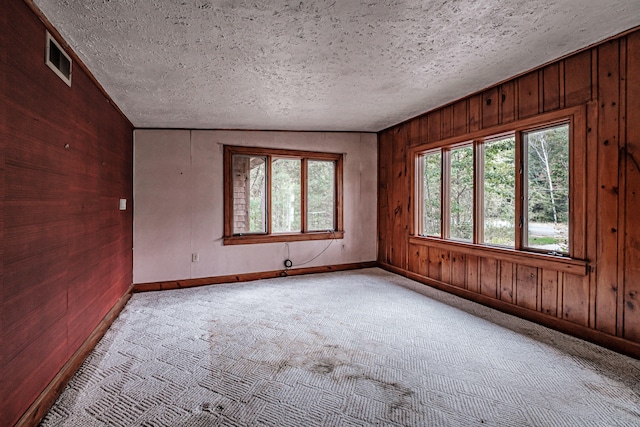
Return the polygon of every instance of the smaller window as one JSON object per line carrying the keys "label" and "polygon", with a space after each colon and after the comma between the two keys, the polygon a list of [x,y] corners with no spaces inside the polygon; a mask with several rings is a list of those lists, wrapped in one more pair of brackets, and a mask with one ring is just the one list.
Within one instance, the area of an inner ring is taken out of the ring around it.
{"label": "smaller window", "polygon": [[442,169],[442,154],[439,150],[434,152],[428,152],[421,156],[422,178],[421,182],[422,198],[423,203],[422,208],[422,235],[429,236],[441,237],[441,223],[442,219],[441,212],[442,197],[441,199]]}
{"label": "smaller window", "polygon": [[45,62],[48,67],[52,70],[69,86],[71,86],[72,62],[70,58],[58,43],[47,30],[46,35],[46,41]]}
{"label": "smaller window", "polygon": [[307,207],[308,231],[315,231],[334,230],[336,215],[334,207],[336,198],[335,190],[336,186],[336,180],[335,176],[336,168],[336,162],[332,161],[318,160],[308,160],[307,187],[308,200]]}
{"label": "smaller window", "polygon": [[342,154],[228,146],[224,146],[224,155],[225,221],[224,244],[260,243],[286,241],[332,239],[343,237],[342,222]]}

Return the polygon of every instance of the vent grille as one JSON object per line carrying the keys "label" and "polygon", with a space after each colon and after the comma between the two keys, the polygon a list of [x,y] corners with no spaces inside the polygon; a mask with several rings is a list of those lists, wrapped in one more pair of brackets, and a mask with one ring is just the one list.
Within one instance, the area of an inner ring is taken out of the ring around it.
{"label": "vent grille", "polygon": [[47,30],[46,35],[46,45],[45,64],[51,69],[69,86],[71,86],[72,62],[70,58],[58,43]]}

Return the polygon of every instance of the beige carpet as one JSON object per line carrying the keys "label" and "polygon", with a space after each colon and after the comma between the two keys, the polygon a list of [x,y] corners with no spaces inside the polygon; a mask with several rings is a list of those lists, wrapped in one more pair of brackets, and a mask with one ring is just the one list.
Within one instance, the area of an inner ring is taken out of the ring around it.
{"label": "beige carpet", "polygon": [[537,325],[443,293],[378,269],[284,278],[134,295],[124,311],[94,350],[43,421],[44,426],[475,426],[640,426],[640,362]]}

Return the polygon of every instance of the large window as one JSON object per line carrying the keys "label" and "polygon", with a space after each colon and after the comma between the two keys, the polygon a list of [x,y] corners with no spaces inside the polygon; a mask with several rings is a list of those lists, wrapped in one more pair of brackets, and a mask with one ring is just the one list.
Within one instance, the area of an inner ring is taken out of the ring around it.
{"label": "large window", "polygon": [[570,172],[571,121],[566,119],[545,124],[537,124],[482,137],[416,152],[416,165],[417,217],[415,223],[416,235],[469,243],[569,256],[572,242],[569,228],[570,208]]}
{"label": "large window", "polygon": [[225,244],[260,243],[278,241],[342,238],[342,154],[225,146],[224,168],[225,192]]}

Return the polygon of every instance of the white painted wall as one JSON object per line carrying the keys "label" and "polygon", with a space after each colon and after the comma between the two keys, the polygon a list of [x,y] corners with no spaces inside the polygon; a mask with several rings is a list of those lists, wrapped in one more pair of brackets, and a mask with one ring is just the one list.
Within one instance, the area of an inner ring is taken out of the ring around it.
{"label": "white painted wall", "polygon": [[[224,246],[222,242],[223,230],[223,145],[235,145],[344,153],[344,239],[334,241],[322,255],[304,267],[371,261],[376,259],[377,142],[375,133],[275,132],[184,130],[135,130],[134,138],[134,283],[140,283],[206,277],[283,269],[283,263],[287,255],[285,243],[274,243]],[[289,242],[291,260],[296,264],[309,260],[325,248],[330,241]],[[193,264],[190,256],[195,252],[199,253],[200,261]]]}

